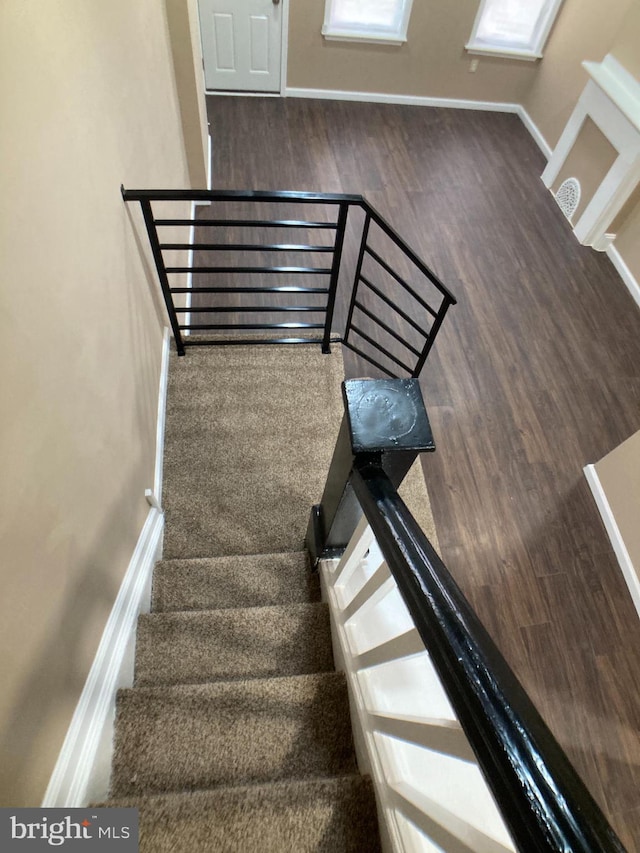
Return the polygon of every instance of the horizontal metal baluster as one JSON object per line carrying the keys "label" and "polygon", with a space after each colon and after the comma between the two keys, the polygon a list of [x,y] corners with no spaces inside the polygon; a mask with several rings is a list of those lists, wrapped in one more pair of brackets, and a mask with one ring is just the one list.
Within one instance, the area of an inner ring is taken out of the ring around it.
{"label": "horizontal metal baluster", "polygon": [[400,342],[404,346],[418,358],[421,356],[421,352],[413,347],[389,326],[357,300],[355,300],[354,305],[378,325]]}
{"label": "horizontal metal baluster", "polygon": [[238,287],[170,287],[171,293],[189,293],[244,294],[277,293],[285,293],[326,294],[330,291],[328,287],[322,287],[318,288],[294,286]]}
{"label": "horizontal metal baluster", "polygon": [[387,304],[400,316],[413,327],[423,336],[427,337],[428,333],[423,330],[408,314],[401,309],[388,297],[378,288],[369,281],[366,277],[361,275],[360,280],[373,292],[382,300]]}
{"label": "horizontal metal baluster", "polygon": [[160,250],[173,250],[178,251],[183,250],[206,251],[239,251],[256,252],[260,251],[271,252],[284,252],[333,253],[333,246],[319,246],[303,244],[216,244],[196,243],[192,244],[169,243],[160,245]]}
{"label": "horizontal metal baluster", "polygon": [[208,267],[181,266],[179,267],[166,267],[166,273],[178,273],[213,274],[211,273],[222,274],[238,273],[247,274],[256,273],[265,274],[305,274],[328,275],[332,272],[330,268],[300,267],[235,267],[231,266],[215,267]]}
{"label": "horizontal metal baluster", "polygon": [[413,287],[406,282],[381,256],[367,245],[364,250],[381,266],[424,308],[435,317],[437,312],[421,297],[417,294]]}
{"label": "horizontal metal baluster", "polygon": [[343,341],[344,345],[352,351],[379,369],[391,378],[397,378],[395,374],[359,348],[350,341]]}
{"label": "horizontal metal baluster", "polygon": [[405,364],[386,350],[383,346],[352,322],[351,326],[352,330],[362,338],[368,342],[387,357],[408,373],[411,374],[413,369]]}
{"label": "horizontal metal baluster", "polygon": [[156,226],[188,226],[192,225],[210,227],[254,227],[277,228],[301,228],[334,230],[338,227],[336,223],[298,220],[254,220],[232,219],[165,219],[155,219]]}
{"label": "horizontal metal baluster", "polygon": [[311,312],[324,313],[325,309],[324,306],[279,306],[268,305],[264,306],[223,306],[191,307],[175,308],[176,313],[218,313],[271,312]]}
{"label": "horizontal metal baluster", "polygon": [[[316,345],[322,343],[322,337],[280,338],[242,338],[244,337],[217,339],[216,338],[208,339],[190,336],[185,338],[185,347],[200,346],[234,346],[248,344],[252,345],[297,344],[312,344]],[[332,338],[332,343],[340,343],[340,338]]]}
{"label": "horizontal metal baluster", "polygon": [[[249,324],[245,323],[239,324],[191,324],[178,326],[182,330],[229,330],[233,329],[256,330],[279,329],[323,329],[325,324],[319,323],[310,323],[297,322],[293,323],[269,324]],[[197,313],[196,309],[191,313]]]}

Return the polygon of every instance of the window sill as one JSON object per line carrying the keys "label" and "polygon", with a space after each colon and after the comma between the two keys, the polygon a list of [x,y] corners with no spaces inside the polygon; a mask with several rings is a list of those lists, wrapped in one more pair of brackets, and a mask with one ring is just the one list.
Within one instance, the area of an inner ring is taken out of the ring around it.
{"label": "window sill", "polygon": [[542,53],[530,50],[514,48],[487,46],[489,45],[474,43],[468,43],[464,49],[469,53],[475,55],[482,55],[533,62],[542,58]]}
{"label": "window sill", "polygon": [[397,47],[407,42],[407,37],[399,34],[376,34],[369,31],[335,30],[329,30],[322,27],[322,34],[325,40],[334,41],[340,41],[390,45]]}

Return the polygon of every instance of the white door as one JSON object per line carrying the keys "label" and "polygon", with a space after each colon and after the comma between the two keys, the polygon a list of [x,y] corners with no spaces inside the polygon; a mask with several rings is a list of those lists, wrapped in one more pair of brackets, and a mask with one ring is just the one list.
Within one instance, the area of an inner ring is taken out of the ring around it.
{"label": "white door", "polygon": [[205,71],[205,82],[207,90],[223,90],[280,93],[280,83],[282,14],[283,0],[199,0],[199,7]]}

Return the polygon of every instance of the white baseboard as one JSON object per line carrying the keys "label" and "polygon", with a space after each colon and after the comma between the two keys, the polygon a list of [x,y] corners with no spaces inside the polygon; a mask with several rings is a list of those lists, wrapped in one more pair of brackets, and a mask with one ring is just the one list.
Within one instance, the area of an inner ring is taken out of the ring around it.
{"label": "white baseboard", "polygon": [[[207,152],[207,188],[210,192],[212,188],[212,179],[213,171],[212,156],[213,150],[211,132],[208,133]],[[210,205],[210,201],[195,201],[193,204],[197,206],[206,206]],[[204,94],[216,94],[211,92],[207,92]]]}
{"label": "white baseboard", "polygon": [[635,569],[612,510],[594,465],[587,465],[584,469],[584,473],[591,490],[616,556],[636,609],[640,617],[640,580]]}
{"label": "white baseboard", "polygon": [[[190,291],[186,294],[185,307],[190,309],[192,302],[193,272],[188,271],[186,281],[186,286]],[[195,239],[195,225],[191,224],[189,231],[189,244],[193,246]],[[194,264],[194,255],[192,247],[188,253],[187,266],[192,267]],[[191,207],[191,219],[196,219],[196,206],[200,203],[193,201]],[[189,310],[184,316],[184,325],[190,325],[191,321],[191,313]],[[183,336],[190,336],[191,330],[184,330]],[[204,203],[209,205],[209,202]]]}
{"label": "white baseboard", "polygon": [[133,652],[136,622],[139,613],[148,608],[152,568],[158,557],[164,524],[164,515],[151,507],[112,610],[42,803],[42,808],[57,807],[72,808],[85,806],[89,801],[104,799],[108,791],[111,760],[116,693],[120,687],[131,685],[133,677]]}
{"label": "white baseboard", "polygon": [[514,103],[468,100],[381,93],[287,87],[284,93],[286,97],[353,101],[434,107],[513,113],[520,114],[521,105]]}
{"label": "white baseboard", "polygon": [[526,128],[548,161],[550,158],[553,150],[544,137],[542,133],[526,110],[522,105],[518,105],[518,109],[517,112]]}
{"label": "white baseboard", "polygon": [[256,97],[277,98],[281,97],[281,94],[272,92],[246,91],[241,90],[233,91],[211,90],[206,88],[205,94],[209,96],[226,97]]}
{"label": "white baseboard", "polygon": [[607,248],[606,253],[616,269],[636,303],[640,308],[640,284],[633,274],[616,248],[614,243]]}
{"label": "white baseboard", "polygon": [[[164,515],[155,505],[149,510],[108,620],[44,797],[42,807],[83,807],[90,801],[103,800],[107,795],[110,778],[116,693],[118,689],[132,684],[136,626],[138,614],[149,610],[153,567],[162,555],[162,539],[164,528]],[[169,328],[164,329],[159,386],[153,497],[159,505],[162,495],[162,468],[170,344]]]}
{"label": "white baseboard", "polygon": [[156,433],[156,448],[154,478],[154,492],[158,505],[162,506],[163,476],[164,440],[165,431],[167,388],[168,384],[170,345],[170,327],[165,327],[163,335],[163,341],[159,382]]}

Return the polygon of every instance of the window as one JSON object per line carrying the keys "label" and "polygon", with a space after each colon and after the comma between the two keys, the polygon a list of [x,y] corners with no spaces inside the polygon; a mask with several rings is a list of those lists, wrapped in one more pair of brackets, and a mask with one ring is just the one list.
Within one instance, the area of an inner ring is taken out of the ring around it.
{"label": "window", "polygon": [[407,40],[407,28],[413,0],[325,0],[325,16],[322,33],[325,38],[339,40],[358,40],[378,43],[401,44]]}
{"label": "window", "polygon": [[488,53],[496,55],[533,60],[542,57],[542,49],[563,0],[482,0],[474,25],[473,31],[466,49],[472,53]]}

